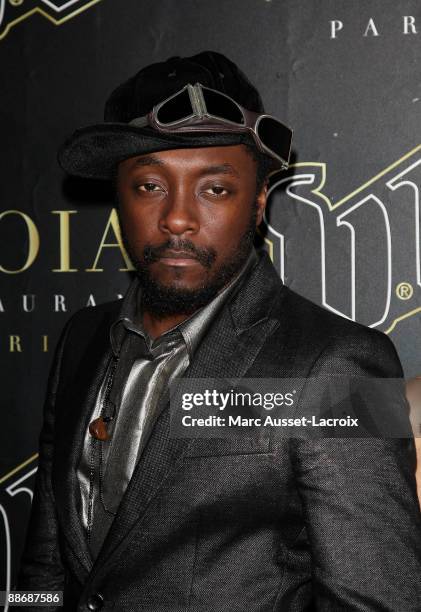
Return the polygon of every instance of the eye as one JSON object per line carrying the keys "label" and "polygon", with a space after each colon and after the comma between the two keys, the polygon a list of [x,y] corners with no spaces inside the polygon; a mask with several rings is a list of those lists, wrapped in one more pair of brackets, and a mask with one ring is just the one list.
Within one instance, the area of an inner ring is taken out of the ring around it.
{"label": "eye", "polygon": [[205,191],[207,193],[214,196],[215,197],[221,197],[226,195],[230,192],[224,187],[220,185],[213,185],[211,186],[206,188]]}
{"label": "eye", "polygon": [[150,182],[145,183],[136,185],[136,189],[140,191],[151,193],[161,190],[160,189],[159,185],[156,184],[151,182]]}

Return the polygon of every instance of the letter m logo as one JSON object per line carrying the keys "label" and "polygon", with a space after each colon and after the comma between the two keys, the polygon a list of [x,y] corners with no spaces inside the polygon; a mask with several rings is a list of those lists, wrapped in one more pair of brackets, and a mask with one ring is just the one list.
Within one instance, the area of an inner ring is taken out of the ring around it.
{"label": "letter m logo", "polygon": [[270,255],[282,278],[288,286],[317,303],[334,312],[372,327],[388,332],[401,320],[421,311],[421,290],[420,232],[421,144],[354,191],[334,204],[323,192],[327,167],[322,163],[299,163],[272,185],[269,192],[270,204],[263,234]]}

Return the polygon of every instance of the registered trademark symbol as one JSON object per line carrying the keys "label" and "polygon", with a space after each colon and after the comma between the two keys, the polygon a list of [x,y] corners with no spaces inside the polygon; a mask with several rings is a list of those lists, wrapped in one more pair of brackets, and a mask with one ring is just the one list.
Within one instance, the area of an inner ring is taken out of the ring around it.
{"label": "registered trademark symbol", "polygon": [[408,282],[400,282],[396,287],[396,294],[399,299],[403,300],[407,300],[411,298],[413,294],[413,289],[412,285]]}
{"label": "registered trademark symbol", "polygon": [[18,6],[22,4],[24,0],[9,0],[10,4],[14,6]]}

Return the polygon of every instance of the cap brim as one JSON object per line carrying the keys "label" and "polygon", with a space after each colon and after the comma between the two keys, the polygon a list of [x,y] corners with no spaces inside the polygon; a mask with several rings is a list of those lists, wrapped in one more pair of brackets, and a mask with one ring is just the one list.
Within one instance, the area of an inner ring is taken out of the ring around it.
{"label": "cap brim", "polygon": [[198,132],[192,133],[166,134],[158,132],[149,127],[139,128],[122,123],[105,123],[78,129],[63,143],[58,152],[58,161],[63,170],[72,175],[87,178],[107,180],[111,179],[118,163],[130,157],[160,151],[184,148],[193,148],[213,146],[223,146],[237,144],[253,144],[253,137],[246,133]]}

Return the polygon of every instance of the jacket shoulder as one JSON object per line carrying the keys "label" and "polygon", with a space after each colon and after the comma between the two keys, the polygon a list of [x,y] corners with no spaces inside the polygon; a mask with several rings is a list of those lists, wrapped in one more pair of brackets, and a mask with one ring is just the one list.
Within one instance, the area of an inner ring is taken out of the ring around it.
{"label": "jacket shoulder", "polygon": [[289,313],[288,317],[291,322],[291,326],[300,340],[320,353],[334,353],[339,359],[343,357],[356,356],[371,357],[369,361],[388,364],[387,370],[394,376],[402,377],[402,370],[400,361],[393,343],[387,335],[380,331],[355,322],[318,305],[305,298],[284,285],[283,306],[282,310]]}
{"label": "jacket shoulder", "polygon": [[122,299],[115,299],[93,306],[86,306],[78,310],[73,313],[72,317],[77,318],[83,318],[87,317],[91,320],[99,319],[105,316],[114,315],[118,314],[122,303]]}
{"label": "jacket shoulder", "polygon": [[74,329],[78,329],[87,326],[99,326],[104,322],[112,321],[118,314],[120,310],[122,301],[121,299],[116,299],[111,301],[106,302],[93,306],[86,306],[74,312],[69,319],[68,325]]}
{"label": "jacket shoulder", "polygon": [[82,353],[89,345],[96,344],[105,348],[109,343],[109,331],[112,323],[118,315],[121,307],[121,299],[111,300],[95,306],[86,306],[74,312],[68,320],[62,333],[62,337],[65,337],[65,345],[64,350],[65,354],[74,353],[72,354]]}
{"label": "jacket shoulder", "polygon": [[384,335],[383,333],[356,322],[315,303],[297,293],[288,287],[284,285],[283,290],[283,306],[295,315],[296,319],[300,321],[306,328],[314,329],[318,326],[322,326],[324,334],[335,335],[341,334],[352,335]]}

